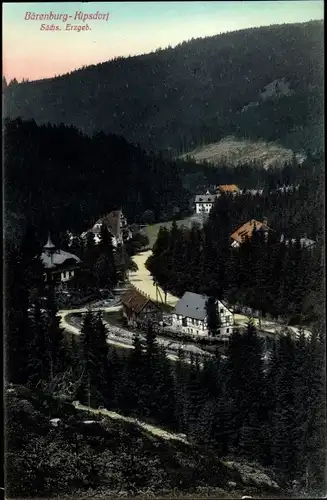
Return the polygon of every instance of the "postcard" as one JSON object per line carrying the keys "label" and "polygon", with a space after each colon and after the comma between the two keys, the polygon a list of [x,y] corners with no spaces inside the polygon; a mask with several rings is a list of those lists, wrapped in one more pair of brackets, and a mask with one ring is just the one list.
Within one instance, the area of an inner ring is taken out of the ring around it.
{"label": "postcard", "polygon": [[96,498],[326,498],[324,223],[324,41],[323,1],[71,2],[3,3],[4,286],[5,462],[3,490],[7,499]]}

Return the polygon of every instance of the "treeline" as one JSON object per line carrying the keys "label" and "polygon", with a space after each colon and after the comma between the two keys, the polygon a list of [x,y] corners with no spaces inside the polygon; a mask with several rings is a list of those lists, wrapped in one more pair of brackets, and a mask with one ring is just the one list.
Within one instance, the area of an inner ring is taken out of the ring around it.
{"label": "treeline", "polygon": [[140,147],[128,144],[124,138],[100,133],[88,138],[75,128],[62,125],[58,126],[37,126],[33,120],[24,122],[18,120],[5,120],[5,147],[4,145],[6,211],[24,215],[27,220],[44,231],[63,231],[68,228],[80,233],[92,225],[101,215],[121,207],[129,222],[138,222],[145,211],[152,210],[155,220],[172,217],[176,210],[182,212],[188,209],[188,195],[182,184],[181,175],[175,163],[164,159],[159,155],[148,155]]}
{"label": "treeline", "polygon": [[279,169],[264,170],[260,164],[247,164],[233,167],[224,162],[216,166],[198,164],[192,159],[171,161],[158,154],[149,156],[141,148],[130,145],[123,138],[101,133],[91,138],[84,135],[72,127],[37,126],[34,122],[11,121],[5,120],[5,187],[6,211],[5,218],[6,244],[10,241],[17,245],[30,224],[34,225],[41,238],[50,230],[52,234],[64,233],[67,229],[78,235],[87,229],[102,215],[122,206],[129,223],[153,223],[187,215],[193,208],[194,195],[216,184],[235,183],[242,188],[252,188],[281,185],[316,180],[307,191],[311,199],[321,189],[320,174],[322,158],[307,151],[308,159],[300,166],[295,160]]}
{"label": "treeline", "polygon": [[[84,68],[61,76],[40,81],[10,85],[4,89],[5,109],[6,115],[13,118],[35,119],[39,123],[72,124],[88,134],[102,130],[107,133],[115,133],[150,150],[163,150],[174,155],[193,150],[197,146],[220,140],[227,135],[272,141],[279,140],[286,146],[297,151],[305,148],[322,149],[323,97],[323,21],[313,21],[299,24],[288,24],[242,30],[185,42],[175,47],[140,56],[121,58]],[[266,85],[283,78],[289,86],[291,94],[276,93],[263,101],[259,97]],[[259,101],[259,105],[242,110],[246,105]]]}
{"label": "treeline", "polygon": [[[315,321],[322,306],[323,287],[321,278],[323,271],[322,253],[323,243],[320,211],[317,207],[322,207],[322,201],[313,186],[309,184],[287,194],[278,193],[253,196],[249,195],[236,197],[222,196],[217,200],[203,229],[195,225],[191,229],[179,228],[174,222],[170,231],[162,227],[147,263],[147,267],[163,289],[180,296],[186,291],[205,294],[226,300],[232,304],[241,304],[275,317],[280,317],[294,324],[311,323]],[[266,238],[262,232],[254,232],[252,238],[248,239],[238,248],[231,248],[231,234],[243,224],[254,219],[261,222],[265,216],[268,220],[268,226],[272,229]],[[305,236],[316,241],[312,247],[304,248],[299,240]],[[280,240],[284,234],[284,241]]]}
{"label": "treeline", "polygon": [[232,165],[226,160],[221,159],[213,163],[206,161],[200,163],[192,162],[190,158],[186,163],[178,159],[177,164],[183,175],[183,183],[185,187],[190,193],[195,194],[205,193],[207,189],[220,184],[236,184],[242,189],[264,189],[268,195],[271,191],[283,186],[296,186],[300,184],[306,185],[311,204],[311,199],[319,195],[320,197],[323,190],[321,182],[324,162],[324,156],[320,153],[314,153],[308,149],[305,151],[306,157],[302,163],[298,163],[294,153],[291,161],[283,163],[279,168],[270,168],[266,169],[260,161],[255,161],[244,163],[237,165]]}

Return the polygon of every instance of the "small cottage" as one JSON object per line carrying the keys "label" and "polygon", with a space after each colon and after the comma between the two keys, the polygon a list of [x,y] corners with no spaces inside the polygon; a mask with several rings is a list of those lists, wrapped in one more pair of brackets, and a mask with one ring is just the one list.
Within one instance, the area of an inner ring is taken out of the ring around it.
{"label": "small cottage", "polygon": [[140,327],[148,325],[150,323],[159,323],[162,319],[162,311],[159,306],[148,297],[135,289],[132,289],[126,292],[122,298],[123,312],[123,316],[129,326],[136,327]]}

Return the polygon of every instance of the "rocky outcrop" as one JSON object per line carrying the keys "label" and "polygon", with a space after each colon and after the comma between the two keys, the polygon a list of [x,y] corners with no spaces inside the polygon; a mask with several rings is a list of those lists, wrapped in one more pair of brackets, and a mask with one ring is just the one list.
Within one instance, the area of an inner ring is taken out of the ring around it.
{"label": "rocky outcrop", "polygon": [[241,482],[244,486],[256,488],[262,490],[279,492],[281,489],[277,482],[265,471],[261,467],[256,464],[234,461],[228,461],[224,463],[231,473],[234,481],[238,483]]}

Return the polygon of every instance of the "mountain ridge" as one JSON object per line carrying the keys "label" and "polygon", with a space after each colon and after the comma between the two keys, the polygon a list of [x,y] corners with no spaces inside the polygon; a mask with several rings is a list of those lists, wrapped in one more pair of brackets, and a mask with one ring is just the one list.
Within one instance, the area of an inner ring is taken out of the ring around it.
{"label": "mountain ridge", "polygon": [[[261,28],[252,28],[184,42],[173,48],[169,48],[143,55],[120,58],[79,69],[59,77],[7,86],[4,91],[5,115],[12,118],[35,119],[37,123],[61,123],[73,125],[89,135],[101,130],[123,136],[132,143],[139,143],[147,149],[171,151],[175,155],[193,149],[203,142],[215,142],[228,135],[235,135],[240,138],[262,139],[269,141],[280,140],[282,144],[289,147],[293,140],[295,151],[307,147],[315,149],[315,133],[305,138],[305,131],[322,120],[321,110],[323,63],[322,49],[323,21],[312,21],[307,23],[277,25]],[[242,109],[257,98],[272,81],[285,79],[289,86],[290,94],[280,96],[277,100],[268,99],[242,113]]]}

